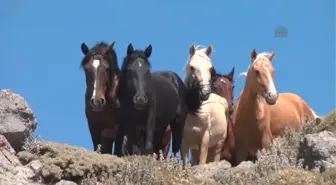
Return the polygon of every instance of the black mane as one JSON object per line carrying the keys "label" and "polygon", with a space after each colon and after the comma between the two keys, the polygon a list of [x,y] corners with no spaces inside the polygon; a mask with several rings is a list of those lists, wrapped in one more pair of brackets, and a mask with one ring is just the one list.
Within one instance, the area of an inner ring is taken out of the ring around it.
{"label": "black mane", "polygon": [[[109,46],[109,44],[103,41],[98,43],[92,47],[87,55],[83,57],[82,61],[81,62],[81,67],[83,68],[85,64],[89,61],[90,57],[99,54],[103,55],[104,50]],[[114,49],[113,47],[111,51],[108,54],[103,56],[107,58],[106,59],[110,68],[111,73],[115,73],[119,74],[120,72],[119,65],[118,67],[117,55]]]}

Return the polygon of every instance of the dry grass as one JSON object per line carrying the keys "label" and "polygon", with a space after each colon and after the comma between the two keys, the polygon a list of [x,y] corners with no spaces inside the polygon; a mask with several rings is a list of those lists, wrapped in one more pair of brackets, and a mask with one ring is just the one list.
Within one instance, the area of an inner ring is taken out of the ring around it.
{"label": "dry grass", "polygon": [[23,151],[18,153],[18,158],[24,163],[26,163],[36,159],[40,161],[43,165],[40,174],[44,181],[47,182],[58,181],[62,179],[80,182],[83,178],[91,176],[100,176],[103,174],[107,177],[112,176],[118,172],[123,168],[124,162],[123,160],[117,157],[111,155],[105,154],[99,154],[95,152],[87,150],[83,148],[76,147],[50,142],[38,142],[27,151]]}
{"label": "dry grass", "polygon": [[176,159],[160,160],[156,160],[152,157],[138,156],[132,156],[120,158],[110,155],[104,155],[81,148],[60,144],[38,140],[28,140],[25,146],[25,150],[18,154],[19,158],[23,163],[27,163],[33,160],[39,160],[43,165],[40,175],[43,179],[43,181],[48,183],[62,179],[74,181],[82,185],[218,185],[244,185],[248,184],[253,185],[283,185],[287,184],[304,185],[331,185],[336,184],[336,168],[332,168],[322,173],[308,171],[302,168],[299,152],[299,148],[300,142],[305,135],[319,132],[324,130],[336,132],[336,110],[333,110],[321,121],[311,123],[304,125],[301,133],[295,133],[288,129],[282,137],[278,138],[268,147],[259,152],[257,162],[246,167],[242,166],[229,169],[216,167],[211,174],[202,178],[196,177],[189,166],[186,170],[182,170],[181,165]]}

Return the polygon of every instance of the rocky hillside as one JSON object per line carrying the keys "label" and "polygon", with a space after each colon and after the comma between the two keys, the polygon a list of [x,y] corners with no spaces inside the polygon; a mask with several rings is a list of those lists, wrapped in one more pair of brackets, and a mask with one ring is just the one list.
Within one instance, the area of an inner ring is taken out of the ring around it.
{"label": "rocky hillside", "polygon": [[109,185],[232,185],[246,184],[255,185],[285,185],[289,184],[298,185],[336,185],[336,110],[332,110],[327,116],[322,119],[306,125],[300,133],[293,133],[288,129],[284,136],[275,140],[273,144],[259,153],[257,163],[245,162],[234,168],[226,161],[217,162],[195,167],[189,167],[183,171],[179,162],[175,159],[157,161],[150,157],[144,157],[134,156],[121,158],[96,152],[73,146],[46,141],[32,136],[37,125],[37,121],[24,98],[19,95],[3,89],[0,93],[0,185]]}

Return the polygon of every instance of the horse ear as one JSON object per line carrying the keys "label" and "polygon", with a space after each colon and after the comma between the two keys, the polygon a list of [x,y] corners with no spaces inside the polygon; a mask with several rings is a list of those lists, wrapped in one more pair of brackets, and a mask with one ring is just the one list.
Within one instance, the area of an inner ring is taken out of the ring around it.
{"label": "horse ear", "polygon": [[257,53],[255,49],[253,49],[251,53],[251,63],[256,59],[257,55]]}
{"label": "horse ear", "polygon": [[272,60],[274,56],[275,52],[272,52],[266,55],[266,57],[270,60],[268,61],[272,61]]}
{"label": "horse ear", "polygon": [[87,45],[83,42],[81,45],[81,50],[84,55],[88,55],[87,54],[89,51],[89,49]]}
{"label": "horse ear", "polygon": [[107,49],[106,48],[105,53],[108,53],[112,51],[115,43],[115,40],[113,43],[109,45]]}
{"label": "horse ear", "polygon": [[189,56],[191,57],[195,54],[196,50],[195,46],[196,45],[192,44],[189,46]]}
{"label": "horse ear", "polygon": [[234,66],[231,71],[228,75],[228,77],[230,80],[231,82],[233,80],[235,68]]}
{"label": "horse ear", "polygon": [[131,42],[128,46],[127,51],[127,55],[131,55],[133,53],[134,49],[132,45],[132,44]]}
{"label": "horse ear", "polygon": [[210,56],[213,50],[213,48],[211,44],[207,47],[207,48],[205,52],[208,57]]}
{"label": "horse ear", "polygon": [[152,47],[150,44],[145,50],[144,52],[147,58],[149,58],[151,55],[152,51]]}

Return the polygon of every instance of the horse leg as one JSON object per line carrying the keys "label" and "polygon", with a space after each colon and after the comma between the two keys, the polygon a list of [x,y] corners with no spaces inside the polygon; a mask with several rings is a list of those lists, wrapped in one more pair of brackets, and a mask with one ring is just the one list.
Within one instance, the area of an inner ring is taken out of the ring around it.
{"label": "horse leg", "polygon": [[115,132],[113,130],[109,129],[103,129],[101,139],[101,153],[105,154],[107,153],[112,154],[112,147],[114,140],[115,136]]}
{"label": "horse leg", "polygon": [[162,142],[164,138],[164,134],[165,130],[164,128],[160,129],[162,128],[160,128],[156,129],[156,130],[154,138],[154,152],[157,156],[158,154],[158,158],[159,160],[160,149],[163,153],[163,142]]}
{"label": "horse leg", "polygon": [[212,162],[216,161],[220,161],[221,156],[221,152],[223,148],[225,141],[225,139],[218,141],[214,149],[213,153],[214,155],[213,160]]}
{"label": "horse leg", "polygon": [[199,164],[199,160],[200,150],[198,149],[193,149],[191,150],[192,160],[191,159],[192,166],[194,166]]}
{"label": "horse leg", "polygon": [[[149,114],[146,127],[146,144],[145,142],[146,155],[152,155],[154,150],[153,145],[154,134],[155,130],[156,116],[156,106],[154,102],[153,104],[149,111]],[[162,140],[159,141],[162,143]]]}
{"label": "horse leg", "polygon": [[102,134],[103,129],[95,124],[90,122],[88,124],[91,137],[93,145],[94,151],[97,151],[99,143],[100,144],[101,144],[101,140]]}
{"label": "horse leg", "polygon": [[199,164],[205,164],[207,159],[208,151],[209,148],[210,134],[208,130],[206,130],[203,135],[202,140],[199,146],[200,150],[200,155],[199,160],[200,160]]}
{"label": "horse leg", "polygon": [[178,151],[180,150],[183,137],[184,124],[185,118],[182,117],[184,116],[177,115],[173,121],[171,123],[172,137],[173,135],[172,142],[172,151],[174,155],[177,155]]}
{"label": "horse leg", "polygon": [[129,154],[129,155],[133,155],[134,151],[133,152],[133,147],[135,143],[136,137],[136,129],[134,129],[134,127],[131,129],[130,129],[127,135],[127,150]]}
{"label": "horse leg", "polygon": [[170,146],[171,138],[171,130],[170,125],[168,125],[165,130],[163,141],[163,155],[166,160],[167,158]]}
{"label": "horse leg", "polygon": [[182,141],[180,153],[181,153],[181,158],[183,162],[183,169],[185,169],[185,167],[188,162],[188,154],[189,148],[187,144],[185,139],[182,140]]}
{"label": "horse leg", "polygon": [[[121,123],[118,128],[117,130],[115,143],[114,150],[114,155],[119,156],[117,157],[122,157],[120,156],[124,155],[123,150],[125,130],[125,125],[122,123]],[[126,140],[128,146],[129,143],[127,139],[127,141]]]}
{"label": "horse leg", "polygon": [[216,152],[216,146],[212,146],[214,147],[209,147],[208,152],[206,163],[213,162],[215,159],[215,155],[214,155]]}

